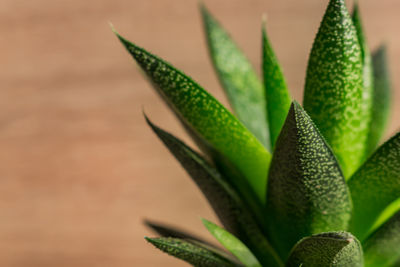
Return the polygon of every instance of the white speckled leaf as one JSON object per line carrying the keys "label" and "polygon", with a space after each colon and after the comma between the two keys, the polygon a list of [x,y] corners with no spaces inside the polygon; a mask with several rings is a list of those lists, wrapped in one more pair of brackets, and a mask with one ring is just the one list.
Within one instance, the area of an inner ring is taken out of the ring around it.
{"label": "white speckled leaf", "polygon": [[166,238],[162,237],[160,238],[146,238],[146,240],[157,248],[166,253],[170,255],[185,261],[195,266],[202,267],[222,267],[241,266],[237,264],[211,250],[209,250],[201,246],[195,244],[191,242],[176,238]]}
{"label": "white speckled leaf", "polygon": [[378,149],[360,168],[349,180],[348,184],[353,201],[353,214],[351,226],[352,233],[358,237],[362,241],[365,237],[377,218],[383,210],[400,196],[400,133],[398,133]]}
{"label": "white speckled leaf", "polygon": [[364,91],[363,82],[363,69],[361,49],[359,44],[356,30],[343,0],[330,0],[329,4],[315,40],[310,56],[307,71],[304,95],[304,107],[336,155],[346,178],[350,176],[357,168],[364,157],[367,137],[370,111],[366,109],[363,100]]}
{"label": "white speckled leaf", "polygon": [[[247,181],[256,193],[260,200],[265,200],[266,182],[271,155],[250,131],[221,104],[213,97],[190,78],[166,62],[143,49],[131,43],[116,33],[121,42],[143,70],[167,103],[172,107],[176,114],[186,123],[201,137],[205,140],[224,157],[225,157],[244,175]],[[239,179],[243,176],[236,176],[227,178]],[[237,180],[232,183],[241,184]]]}
{"label": "white speckled leaf", "polygon": [[330,233],[322,233],[307,237],[304,238],[298,242],[292,250],[286,265],[288,267],[314,267],[318,266],[325,267],[363,267],[363,253],[361,245],[357,239],[349,233],[343,232],[332,232]]}
{"label": "white speckled leaf", "polygon": [[275,251],[268,242],[263,233],[262,228],[266,228],[262,212],[262,210],[254,214],[240,197],[236,191],[231,187],[220,173],[206,162],[201,156],[175,137],[154,125],[147,118],[147,121],[157,135],[188,173],[207,199],[225,228],[236,235],[253,250],[254,254],[259,258],[261,262],[269,266],[279,266],[280,260]]}
{"label": "white speckled leaf", "polygon": [[203,223],[205,226],[214,237],[230,252],[242,263],[247,267],[262,267],[261,265],[251,251],[240,240],[230,233],[224,229],[209,221],[203,219]]}
{"label": "white speckled leaf", "polygon": [[205,33],[208,43],[209,52],[219,79],[238,118],[260,141],[266,148],[270,149],[271,145],[269,136],[269,132],[265,94],[262,84],[250,62],[225,30],[205,7],[201,4],[201,11],[204,25]]}
{"label": "white speckled leaf", "polygon": [[324,140],[309,117],[299,104],[293,102],[287,118],[277,141],[274,154],[271,163],[268,181],[267,206],[269,223],[269,239],[283,259],[287,257],[290,250],[295,243],[303,237],[322,232],[347,230],[351,215],[351,199],[342,173],[333,153]]}
{"label": "white speckled leaf", "polygon": [[363,244],[365,259],[365,267],[371,267],[380,266],[378,267],[393,266],[400,258],[400,212],[399,212],[389,220],[373,233],[371,235]]}

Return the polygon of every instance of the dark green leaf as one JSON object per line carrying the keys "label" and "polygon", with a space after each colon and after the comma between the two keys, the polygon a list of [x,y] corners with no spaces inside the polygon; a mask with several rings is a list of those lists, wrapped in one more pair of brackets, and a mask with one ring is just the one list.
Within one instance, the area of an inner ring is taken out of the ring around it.
{"label": "dark green leaf", "polygon": [[260,263],[248,248],[240,240],[230,233],[224,229],[209,221],[203,219],[203,223],[212,235],[230,252],[242,263],[247,267],[261,267]]}
{"label": "dark green leaf", "polygon": [[266,103],[264,90],[261,82],[251,64],[226,31],[203,5],[201,5],[201,11],[210,54],[212,61],[221,83],[238,118],[269,150],[270,148],[270,142],[268,128]]}
{"label": "dark green leaf", "polygon": [[383,45],[373,53],[373,59],[374,83],[372,115],[369,134],[368,139],[367,149],[367,153],[370,154],[374,152],[377,146],[381,140],[386,128],[388,121],[390,110],[391,94],[390,75],[388,67],[387,57],[386,46]]}
{"label": "dark green leaf", "polygon": [[[372,97],[374,89],[374,81],[372,61],[370,52],[365,35],[363,28],[359,7],[358,3],[356,0],[354,4],[354,9],[352,18],[357,32],[358,39],[361,49],[362,58],[363,64],[363,82],[364,86],[363,97],[364,110],[369,111],[368,117],[366,119],[370,120],[372,113]],[[376,141],[369,140],[369,138],[372,138],[371,131],[375,131],[375,123],[371,120],[369,123],[366,152],[364,153],[364,157],[367,157],[370,153],[368,150],[368,143]]]}
{"label": "dark green leaf", "polygon": [[270,169],[268,181],[267,204],[270,223],[269,235],[272,243],[280,254],[282,258],[286,258],[293,245],[302,237],[322,232],[347,230],[351,214],[351,201],[344,177],[333,153],[309,117],[296,101],[291,107],[284,125],[277,141]]}
{"label": "dark green leaf", "polygon": [[183,260],[195,266],[204,267],[236,266],[238,266],[236,263],[232,262],[226,258],[214,252],[203,247],[187,241],[176,238],[166,238],[163,237],[159,238],[146,238],[146,240],[162,251],[170,255]]}
{"label": "dark green leaf", "polygon": [[363,267],[363,254],[361,246],[358,240],[349,233],[343,232],[332,232],[330,233],[323,233],[304,238],[297,243],[293,249],[287,262],[287,267],[296,267],[300,266],[305,267],[313,267],[317,266],[326,267]]}
{"label": "dark green leaf", "polygon": [[229,160],[246,177],[247,181],[260,199],[265,199],[266,179],[271,155],[256,138],[234,116],[213,97],[190,78],[161,59],[153,55],[141,48],[131,43],[116,33],[122,43],[148,76],[164,99],[173,109],[181,120],[190,125],[194,132],[204,139],[216,150]]}
{"label": "dark green leaf", "polygon": [[[260,212],[254,216],[247,206],[241,199],[234,189],[228,184],[220,174],[205,161],[202,157],[179,140],[170,134],[157,127],[148,120],[147,121],[157,135],[163,142],[182,165],[192,178],[206,197],[224,226],[231,232],[234,233],[249,246],[262,263],[268,264],[268,266],[280,266],[280,260],[276,253],[262,233],[260,225],[266,228],[265,224],[259,216],[263,214]],[[258,217],[260,219],[257,223],[254,219]]]}
{"label": "dark green leaf", "polygon": [[366,110],[363,101],[363,68],[360,44],[359,46],[356,30],[343,0],[330,0],[329,4],[314,43],[309,59],[304,96],[304,107],[335,153],[347,179],[356,170],[364,157],[368,127],[370,110]]}
{"label": "dark green leaf", "polygon": [[209,246],[213,246],[213,245],[206,241],[192,234],[186,232],[179,229],[162,224],[147,220],[144,221],[145,225],[152,229],[155,232],[163,237],[179,238],[180,239],[191,240],[199,242],[205,244]]}
{"label": "dark green leaf", "polygon": [[266,93],[268,115],[268,119],[270,128],[270,136],[272,147],[273,147],[284,123],[286,117],[291,104],[291,100],[285,79],[280,66],[273,49],[269,41],[265,27],[265,22],[262,29],[263,43],[263,65],[262,63],[263,70],[264,82]]}
{"label": "dark green leaf", "polygon": [[382,267],[386,266],[390,266],[400,259],[400,212],[399,212],[384,224],[369,237],[363,244],[365,259],[365,265],[373,267],[374,266],[378,266]]}
{"label": "dark green leaf", "polygon": [[351,178],[348,182],[349,187],[353,201],[353,214],[351,226],[351,230],[360,240],[364,239],[373,224],[383,210],[392,202],[399,198],[400,194],[400,133],[398,133],[378,149],[360,168]]}

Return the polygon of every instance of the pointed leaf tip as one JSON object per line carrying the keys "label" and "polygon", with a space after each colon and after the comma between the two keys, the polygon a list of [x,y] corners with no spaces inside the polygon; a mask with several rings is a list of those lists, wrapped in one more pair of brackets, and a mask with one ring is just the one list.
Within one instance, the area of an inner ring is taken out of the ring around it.
{"label": "pointed leaf tip", "polygon": [[333,153],[305,111],[297,102],[293,102],[282,130],[277,140],[274,154],[272,159],[268,178],[267,207],[269,214],[269,233],[271,242],[278,250],[282,258],[286,258],[292,246],[302,237],[317,233],[347,229],[351,215],[351,201],[346,184],[338,163]]}
{"label": "pointed leaf tip", "polygon": [[366,109],[363,100],[363,65],[361,51],[356,30],[351,17],[343,0],[331,0],[323,18],[310,55],[308,64],[304,94],[304,107],[332,148],[339,161],[346,179],[355,171],[364,158],[368,129],[370,111]]}

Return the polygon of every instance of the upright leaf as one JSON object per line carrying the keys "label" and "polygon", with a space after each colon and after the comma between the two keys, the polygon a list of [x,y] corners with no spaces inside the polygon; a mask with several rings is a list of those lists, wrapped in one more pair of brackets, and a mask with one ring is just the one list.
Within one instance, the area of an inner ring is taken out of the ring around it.
{"label": "upright leaf", "polygon": [[322,232],[347,230],[351,214],[351,201],[344,178],[334,155],[309,117],[299,104],[293,102],[287,118],[277,141],[269,173],[267,198],[267,205],[270,223],[269,235],[272,243],[280,254],[282,258],[286,258],[293,245],[302,237]]}
{"label": "upright leaf", "polygon": [[381,266],[379,267],[392,266],[396,263],[396,261],[400,260],[400,251],[399,247],[400,241],[400,212],[399,212],[377,230],[365,241],[363,245],[365,258],[365,266],[368,267]]}
{"label": "upright leaf", "polygon": [[203,193],[207,199],[222,223],[228,230],[236,235],[252,249],[261,262],[269,266],[279,266],[281,261],[275,251],[271,246],[263,234],[261,227],[266,228],[261,210],[256,213],[251,212],[249,208],[236,192],[225,180],[218,171],[213,168],[197,153],[191,149],[178,139],[154,125],[147,118],[147,121],[157,135],[186,170]]}
{"label": "upright leaf", "polygon": [[255,137],[228,110],[190,78],[161,59],[153,55],[141,48],[131,43],[116,33],[122,43],[148,76],[164,99],[173,109],[177,115],[193,129],[199,136],[203,138],[214,148],[235,165],[246,178],[246,179],[261,200],[265,198],[266,179],[271,155]]}
{"label": "upright leaf", "polygon": [[377,146],[381,140],[384,133],[387,125],[390,112],[391,93],[390,76],[387,59],[387,50],[385,45],[382,45],[374,52],[373,57],[374,85],[373,97],[372,114],[369,133],[368,137],[367,150],[368,155],[374,152]]}
{"label": "upright leaf", "polygon": [[372,115],[372,97],[374,89],[373,70],[371,55],[363,28],[360,11],[359,8],[358,1],[355,1],[352,19],[356,29],[359,43],[361,48],[361,52],[363,65],[363,87],[364,87],[362,100],[364,105],[363,109],[368,113],[366,120],[370,120],[369,123],[366,152],[364,154],[364,158],[370,154],[368,150],[368,143],[372,141],[370,139],[371,131],[375,131],[374,127],[375,127],[374,123],[370,119]]}
{"label": "upright leaf", "polygon": [[266,148],[270,149],[270,141],[268,129],[266,104],[265,95],[262,84],[251,64],[229,35],[203,5],[201,5],[201,11],[204,25],[205,33],[208,43],[209,52],[219,79],[238,118],[260,141]]}
{"label": "upright leaf", "polygon": [[356,30],[343,0],[330,0],[329,4],[315,40],[310,56],[307,71],[304,98],[304,107],[335,153],[345,175],[346,179],[356,170],[364,156],[366,140],[368,132],[369,110],[365,110],[363,102],[364,91],[363,86],[363,68],[360,44],[359,46]]}
{"label": "upright leaf", "polygon": [[398,133],[378,149],[360,168],[351,178],[348,182],[349,187],[353,201],[354,206],[351,226],[351,230],[360,240],[364,239],[373,224],[383,210],[392,202],[399,198],[400,194],[400,133]]}
{"label": "upright leaf", "polygon": [[146,240],[157,248],[166,253],[170,255],[183,260],[195,266],[204,267],[223,267],[240,266],[235,263],[224,257],[214,252],[203,247],[187,241],[176,238],[166,238],[163,237],[159,238],[146,238]]}
{"label": "upright leaf", "polygon": [[269,41],[264,22],[262,32],[262,41],[263,62],[262,64],[264,81],[267,103],[268,116],[271,143],[273,147],[285,121],[291,103],[291,99],[282,70],[274,51]]}
{"label": "upright leaf", "polygon": [[230,252],[242,263],[247,267],[261,267],[261,265],[257,259],[247,247],[240,240],[230,233],[224,229],[207,220],[203,219],[203,223],[205,226],[214,237]]}
{"label": "upright leaf", "polygon": [[330,233],[323,233],[304,238],[297,243],[290,255],[286,265],[288,267],[295,267],[302,266],[306,267],[317,266],[344,267],[363,267],[363,252],[359,241],[349,233],[343,232],[332,232]]}

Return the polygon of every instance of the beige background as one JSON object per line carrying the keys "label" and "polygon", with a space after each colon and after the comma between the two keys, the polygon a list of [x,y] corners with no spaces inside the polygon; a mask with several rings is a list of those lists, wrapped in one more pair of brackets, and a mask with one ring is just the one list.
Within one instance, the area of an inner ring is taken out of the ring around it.
{"label": "beige background", "polygon": [[[144,123],[142,112],[142,106],[154,121],[187,140],[173,116],[159,100],[111,32],[107,21],[112,22],[123,35],[168,60],[192,76],[226,104],[208,59],[196,1],[180,0],[117,0],[77,1],[38,0],[34,1],[2,0],[0,6],[0,266],[187,266],[156,251],[142,239],[144,235],[152,235],[141,224],[142,218],[151,218],[179,225],[200,234],[207,234],[200,223],[199,217],[215,219],[206,202],[186,175]],[[294,1],[280,0],[210,1],[206,4],[229,30],[256,66],[260,66],[260,19],[263,12],[268,14],[269,34],[286,73],[292,93],[297,100],[301,100],[307,56],[327,1],[311,0]],[[398,116],[392,118],[389,132],[393,132],[400,123],[398,106],[400,94],[398,73],[400,65],[397,61],[400,55],[399,18],[400,3],[396,0],[362,0],[362,9],[370,43],[373,48],[384,39],[390,47],[391,65],[396,92],[393,97]]]}

